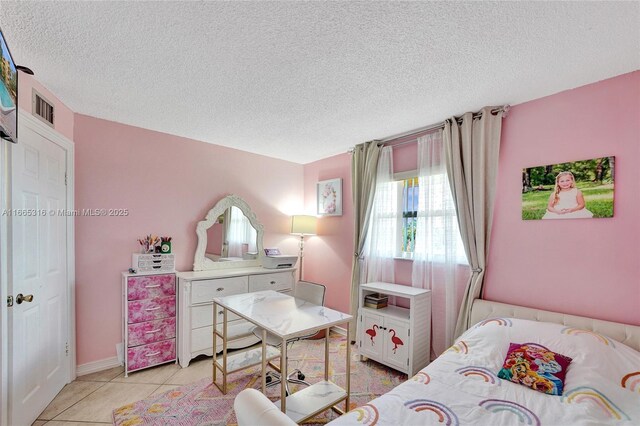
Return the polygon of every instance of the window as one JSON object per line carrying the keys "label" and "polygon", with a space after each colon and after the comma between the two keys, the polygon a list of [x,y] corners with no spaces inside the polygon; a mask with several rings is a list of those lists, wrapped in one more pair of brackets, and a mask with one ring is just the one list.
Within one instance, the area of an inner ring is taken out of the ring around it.
{"label": "window", "polygon": [[412,177],[398,182],[402,185],[402,190],[398,192],[402,194],[401,206],[402,204],[401,231],[401,252],[403,256],[414,252],[416,227],[418,208],[418,177]]}
{"label": "window", "polygon": [[[426,208],[427,212],[425,216],[426,228],[431,231],[426,236],[426,247],[431,247],[431,258],[445,257],[445,250],[453,247],[455,251],[454,255],[457,262],[466,264],[467,260],[459,232],[456,232],[456,244],[446,244],[445,225],[453,225],[457,230],[457,223],[455,209],[448,186],[447,178],[444,173],[429,176],[428,181],[431,186],[430,196]],[[420,197],[419,179],[415,176],[417,171],[394,174],[397,187],[398,207],[397,223],[398,241],[395,257],[412,259],[415,249],[415,243]],[[443,194],[444,190],[448,194]]]}
{"label": "window", "polygon": [[231,206],[229,213],[229,222],[227,231],[228,257],[242,257],[244,253],[257,251],[256,240],[257,242],[257,232],[253,227],[241,209],[234,206]]}

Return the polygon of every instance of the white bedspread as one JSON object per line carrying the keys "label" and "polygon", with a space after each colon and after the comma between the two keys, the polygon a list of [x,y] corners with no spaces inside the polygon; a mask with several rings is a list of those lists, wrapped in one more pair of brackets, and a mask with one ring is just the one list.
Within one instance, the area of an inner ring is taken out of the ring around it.
{"label": "white bedspread", "polygon": [[[499,318],[481,322],[462,335],[452,347],[416,375],[386,394],[361,407],[355,409],[334,421],[331,425],[423,425],[427,424],[450,425],[588,425],[619,424],[640,425],[640,353],[620,343],[601,335],[556,324],[515,319]],[[536,343],[573,359],[566,376],[563,396],[548,395],[497,377],[511,343]]]}

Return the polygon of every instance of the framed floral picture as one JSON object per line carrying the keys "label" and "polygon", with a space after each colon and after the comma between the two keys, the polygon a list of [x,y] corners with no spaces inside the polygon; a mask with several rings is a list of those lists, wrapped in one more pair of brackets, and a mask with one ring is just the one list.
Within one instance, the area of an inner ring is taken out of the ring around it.
{"label": "framed floral picture", "polygon": [[333,179],[317,182],[317,214],[323,216],[342,216],[342,178]]}

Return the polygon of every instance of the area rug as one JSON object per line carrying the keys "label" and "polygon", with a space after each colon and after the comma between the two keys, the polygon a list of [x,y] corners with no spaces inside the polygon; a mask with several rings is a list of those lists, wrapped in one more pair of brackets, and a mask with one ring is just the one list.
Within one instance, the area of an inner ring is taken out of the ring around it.
{"label": "area rug", "polygon": [[[116,409],[113,413],[113,421],[115,425],[129,426],[138,425],[170,425],[187,426],[210,425],[237,425],[233,405],[234,398],[242,390],[249,387],[260,388],[260,367],[257,366],[228,375],[228,394],[223,396],[216,386],[211,383],[211,377],[192,384],[180,387]],[[361,361],[357,352],[352,345],[351,380],[351,408],[355,408],[388,391],[407,379],[406,375],[372,361]],[[298,368],[303,371],[308,382],[314,383],[324,379],[324,339],[297,341],[289,351],[289,369]],[[345,387],[345,368],[346,338],[333,332],[330,337],[330,379],[340,386]],[[316,425],[325,424],[338,416],[333,410],[327,410],[303,424]],[[280,399],[280,385],[267,388],[267,396],[272,400]],[[293,392],[297,389],[297,385],[290,385]],[[344,403],[340,403],[340,408],[344,408]]]}

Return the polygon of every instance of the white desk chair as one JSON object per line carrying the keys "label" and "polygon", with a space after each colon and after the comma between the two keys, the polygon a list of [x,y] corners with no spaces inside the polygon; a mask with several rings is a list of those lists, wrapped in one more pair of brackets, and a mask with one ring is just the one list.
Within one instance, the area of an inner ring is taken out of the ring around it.
{"label": "white desk chair", "polygon": [[286,415],[280,411],[273,402],[260,392],[252,388],[247,388],[240,392],[236,397],[234,401],[234,408],[236,415],[238,426],[297,426],[297,424]]}
{"label": "white desk chair", "polygon": [[[294,291],[294,297],[319,306],[324,306],[325,286],[320,284],[304,281],[299,281],[296,285]],[[294,383],[309,386],[308,382],[304,381],[305,376],[298,368],[287,375],[287,379],[285,383],[287,395],[289,394],[288,383]],[[282,380],[279,367],[270,362],[269,365],[277,371],[275,372],[271,371],[267,372],[266,381],[268,386],[272,386],[281,383]],[[282,344],[282,340],[273,335],[268,333],[266,344],[279,348]],[[289,340],[287,344],[292,344],[296,341],[309,338],[315,336],[317,332]],[[252,332],[258,339],[262,339],[262,328],[255,327]]]}

